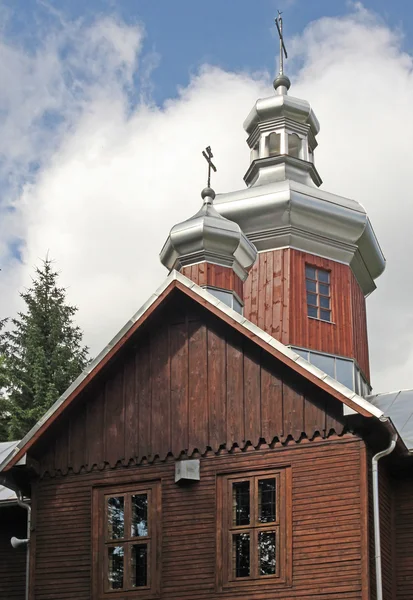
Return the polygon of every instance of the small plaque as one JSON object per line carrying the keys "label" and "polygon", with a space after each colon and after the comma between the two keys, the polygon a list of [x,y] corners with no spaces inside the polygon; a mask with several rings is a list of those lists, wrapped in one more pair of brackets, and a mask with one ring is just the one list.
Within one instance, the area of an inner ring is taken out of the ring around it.
{"label": "small plaque", "polygon": [[175,462],[175,483],[189,481],[200,481],[200,459],[192,459],[190,460],[183,460]]}

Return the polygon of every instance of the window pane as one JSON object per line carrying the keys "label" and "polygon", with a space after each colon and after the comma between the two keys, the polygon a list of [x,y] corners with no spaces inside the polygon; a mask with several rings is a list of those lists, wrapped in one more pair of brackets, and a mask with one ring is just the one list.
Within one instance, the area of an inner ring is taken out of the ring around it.
{"label": "window pane", "polygon": [[323,371],[329,375],[334,378],[335,376],[334,368],[335,364],[335,360],[334,357],[324,355],[310,352],[310,362]]}
{"label": "window pane", "polygon": [[124,538],[124,497],[113,497],[108,499],[107,510],[108,538],[109,539],[119,539]]}
{"label": "window pane", "polygon": [[307,291],[308,292],[314,292],[314,294],[317,290],[317,285],[315,281],[311,281],[310,279],[306,279],[305,282],[305,288]]}
{"label": "window pane", "polygon": [[324,296],[320,296],[319,299],[320,307],[323,308],[329,309],[330,307],[330,298]]}
{"label": "window pane", "polygon": [[325,283],[329,283],[330,279],[330,275],[328,271],[323,271],[325,270],[318,269],[318,281]]}
{"label": "window pane", "polygon": [[121,546],[114,547],[108,548],[108,581],[110,590],[117,590],[123,588],[124,560],[124,548]]}
{"label": "window pane", "polygon": [[276,535],[274,531],[270,532],[265,531],[260,533],[258,538],[259,554],[259,571],[260,575],[274,575],[276,572]]}
{"label": "window pane", "polygon": [[250,522],[250,481],[244,482],[237,482],[233,484],[233,523],[237,526],[248,525]]}
{"label": "window pane", "polygon": [[280,137],[281,137],[279,133],[272,132],[269,136],[269,155],[272,156],[279,155],[280,153]]}
{"label": "window pane", "polygon": [[312,293],[307,292],[307,303],[313,305],[317,306],[317,295]]}
{"label": "window pane", "polygon": [[325,321],[331,321],[331,318],[330,311],[326,310],[320,310],[320,319],[321,319]]}
{"label": "window pane", "polygon": [[301,145],[301,139],[295,134],[289,134],[288,137],[288,154],[294,157],[299,158],[299,156]]}
{"label": "window pane", "polygon": [[307,312],[308,316],[312,317],[317,318],[318,316],[317,308],[311,306],[307,306]]}
{"label": "window pane", "polygon": [[344,360],[336,357],[336,379],[341,383],[347,387],[352,390],[354,389],[353,375],[353,371],[354,367],[352,361]]}
{"label": "window pane", "polygon": [[307,265],[306,264],[305,271],[306,277],[310,279],[316,279],[316,269]]}
{"label": "window pane", "polygon": [[319,287],[319,293],[324,295],[326,296],[330,296],[330,286],[327,284],[321,284],[320,282]]}
{"label": "window pane", "polygon": [[138,495],[132,495],[132,512],[131,535],[133,537],[141,537],[148,536],[148,501],[147,494],[140,494]]}
{"label": "window pane", "polygon": [[265,523],[274,522],[276,519],[276,481],[274,477],[269,479],[260,479],[258,482],[258,518],[261,523]]}
{"label": "window pane", "polygon": [[243,577],[248,577],[250,574],[250,533],[241,533],[233,536],[233,555],[234,575],[236,578]]}
{"label": "window pane", "polygon": [[131,568],[131,587],[142,587],[147,586],[147,544],[141,544],[139,545],[133,545],[131,559],[132,563]]}

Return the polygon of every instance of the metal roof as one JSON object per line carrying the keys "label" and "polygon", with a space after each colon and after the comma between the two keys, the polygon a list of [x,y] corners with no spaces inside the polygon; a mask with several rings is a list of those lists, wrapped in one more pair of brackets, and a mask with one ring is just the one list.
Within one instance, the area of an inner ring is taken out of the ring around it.
{"label": "metal roof", "polygon": [[[124,326],[102,351],[86,368],[26,435],[23,439],[7,452],[0,456],[0,472],[4,469],[13,458],[31,439],[38,431],[54,414],[61,406],[83,383],[86,379],[91,377],[98,366],[112,350],[128,333],[167,289],[173,282],[177,282],[198,296],[202,304],[210,305],[239,324],[245,330],[245,334],[250,338],[256,337],[264,342],[312,376],[324,383],[331,391],[333,395],[339,394],[349,400],[355,406],[368,413],[373,417],[380,418],[384,415],[380,409],[307,361],[295,352],[258,327],[207,291],[176,271],[172,271],[158,289]],[[354,414],[354,410],[344,404],[344,414]]]}
{"label": "metal roof", "polygon": [[391,419],[402,440],[409,451],[413,451],[413,389],[407,389],[398,391],[376,394],[368,396],[367,400],[382,411],[385,415]]}
{"label": "metal roof", "polygon": [[[0,465],[6,457],[12,452],[19,442],[17,440],[12,442],[0,442]],[[16,497],[15,493],[11,490],[3,486],[0,486],[0,505],[16,501]]]}

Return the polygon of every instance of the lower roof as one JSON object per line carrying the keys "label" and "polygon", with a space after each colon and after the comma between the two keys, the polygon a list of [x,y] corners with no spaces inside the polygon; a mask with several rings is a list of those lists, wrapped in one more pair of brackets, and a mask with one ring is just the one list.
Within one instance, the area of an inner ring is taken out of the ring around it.
{"label": "lower roof", "polygon": [[413,389],[406,389],[392,392],[381,393],[368,396],[367,400],[382,411],[386,416],[390,418],[406,447],[409,451],[413,451]]}

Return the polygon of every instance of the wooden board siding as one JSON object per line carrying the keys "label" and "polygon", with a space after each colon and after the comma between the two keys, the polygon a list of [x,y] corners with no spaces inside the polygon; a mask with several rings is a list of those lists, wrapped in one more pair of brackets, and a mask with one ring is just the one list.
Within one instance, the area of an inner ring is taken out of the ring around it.
{"label": "wooden board siding", "polygon": [[291,372],[249,340],[191,301],[180,296],[176,306],[172,300],[149,328],[141,332],[131,348],[125,350],[66,414],[64,424],[56,423],[45,437],[42,446],[33,449],[33,455],[41,462],[41,472],[49,472],[100,468],[106,463],[113,467],[118,461],[125,465],[131,461],[138,463],[144,458],[150,461],[157,456],[164,460],[170,452],[177,458],[182,452],[190,455],[196,450],[203,454],[207,448],[217,451],[223,444],[229,449],[235,444],[242,448],[249,442],[256,447],[263,438],[270,444],[275,437],[284,442],[290,436],[298,442],[303,435],[310,439],[317,433],[324,437],[332,430],[339,434],[343,431],[344,421],[342,404]]}
{"label": "wooden board siding", "polygon": [[[349,266],[293,249],[283,249],[260,253],[256,262],[244,286],[244,313],[247,318],[286,345],[292,345],[355,359],[368,380],[370,375],[368,349],[365,298]],[[320,320],[308,318],[307,313],[305,282],[305,264],[331,271],[332,324]]]}
{"label": "wooden board siding", "polygon": [[393,482],[394,498],[394,533],[396,544],[396,600],[413,600],[413,478],[411,470],[409,472],[404,472],[404,476],[398,479]]}
{"label": "wooden board siding", "polygon": [[27,537],[26,526],[26,511],[18,507],[4,507],[0,509],[0,598],[3,600],[24,600],[25,596],[25,583],[26,551],[24,547],[19,549],[13,549],[10,543],[11,536],[14,536],[23,539]]}
{"label": "wooden board siding", "polygon": [[243,297],[243,281],[234,273],[233,269],[209,263],[202,262],[197,264],[181,268],[181,273],[193,281],[198,285],[202,287],[209,286],[234,291],[242,301]]}
{"label": "wooden board siding", "polygon": [[[230,453],[222,451],[217,455],[211,452],[201,459],[201,481],[191,485],[177,486],[174,482],[174,460],[146,465],[44,479],[37,485],[37,500],[34,518],[36,545],[36,563],[33,570],[32,600],[97,600],[91,589],[91,574],[92,490],[94,485],[161,480],[162,487],[161,526],[162,535],[161,596],[163,600],[188,599],[248,598],[252,600],[289,599],[359,600],[364,597],[368,578],[362,567],[363,539],[361,520],[366,507],[360,489],[360,459],[364,451],[364,443],[349,434],[340,438],[282,446],[277,443],[274,448]],[[216,533],[217,527],[216,476],[233,471],[252,470],[290,466],[292,475],[292,528],[290,542],[293,558],[291,586],[287,588],[265,583],[258,589],[216,593]]]}

